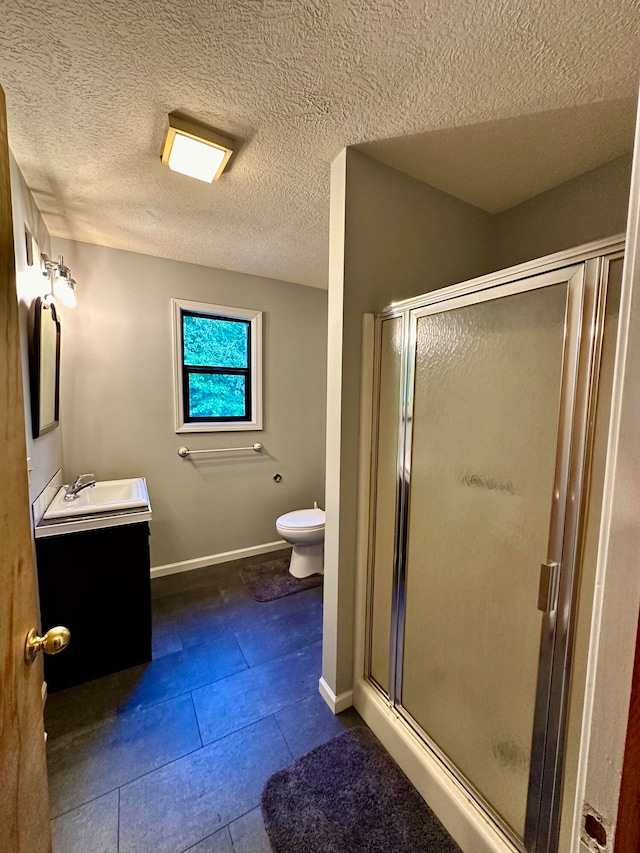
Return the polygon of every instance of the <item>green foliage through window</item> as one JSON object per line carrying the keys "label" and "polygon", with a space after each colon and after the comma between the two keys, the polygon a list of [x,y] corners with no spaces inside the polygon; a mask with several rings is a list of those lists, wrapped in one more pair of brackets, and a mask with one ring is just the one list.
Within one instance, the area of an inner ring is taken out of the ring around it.
{"label": "green foliage through window", "polygon": [[184,417],[186,422],[209,421],[247,421],[251,419],[250,344],[250,323],[244,320],[217,316],[182,310],[182,356]]}
{"label": "green foliage through window", "polygon": [[243,417],[246,413],[246,378],[242,375],[208,374],[190,373],[189,378],[189,411],[191,416],[210,419],[219,418],[227,419]]}
{"label": "green foliage through window", "polygon": [[208,366],[248,368],[249,322],[242,321],[184,314],[183,319],[184,351],[184,363],[193,366]]}

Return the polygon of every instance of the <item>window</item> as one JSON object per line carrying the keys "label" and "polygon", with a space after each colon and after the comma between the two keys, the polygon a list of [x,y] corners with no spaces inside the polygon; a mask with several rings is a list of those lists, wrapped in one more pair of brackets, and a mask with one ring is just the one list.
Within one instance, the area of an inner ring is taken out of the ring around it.
{"label": "window", "polygon": [[261,430],[261,312],[195,302],[187,302],[173,299],[172,304],[174,321],[175,401],[176,432]]}

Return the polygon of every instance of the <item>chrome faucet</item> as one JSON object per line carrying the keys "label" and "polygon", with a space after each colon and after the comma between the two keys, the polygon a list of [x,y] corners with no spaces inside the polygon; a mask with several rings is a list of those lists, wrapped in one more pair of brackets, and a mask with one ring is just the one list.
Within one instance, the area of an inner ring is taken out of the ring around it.
{"label": "chrome faucet", "polygon": [[[65,501],[71,501],[76,499],[81,491],[85,489],[96,485],[95,475],[91,474],[81,474],[76,477],[75,481],[67,486],[64,498]],[[86,478],[91,478],[87,480]]]}

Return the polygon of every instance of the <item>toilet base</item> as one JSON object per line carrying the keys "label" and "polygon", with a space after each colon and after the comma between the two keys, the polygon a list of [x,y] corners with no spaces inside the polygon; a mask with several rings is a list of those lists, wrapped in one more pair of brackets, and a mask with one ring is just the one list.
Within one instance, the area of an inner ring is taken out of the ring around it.
{"label": "toilet base", "polygon": [[324,568],[324,553],[323,543],[313,545],[294,545],[291,556],[289,571],[295,578],[304,578],[314,574],[323,574]]}

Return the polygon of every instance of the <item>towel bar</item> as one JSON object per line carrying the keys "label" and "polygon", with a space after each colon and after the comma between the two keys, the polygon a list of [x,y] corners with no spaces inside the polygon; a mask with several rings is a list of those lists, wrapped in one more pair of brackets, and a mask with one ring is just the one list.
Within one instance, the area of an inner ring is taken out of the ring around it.
{"label": "towel bar", "polygon": [[185,458],[192,454],[209,453],[224,453],[240,451],[247,451],[252,450],[258,453],[263,450],[263,445],[260,443],[255,443],[251,446],[243,447],[219,448],[215,449],[195,450],[191,450],[185,446],[178,447],[178,454],[181,458]]}

